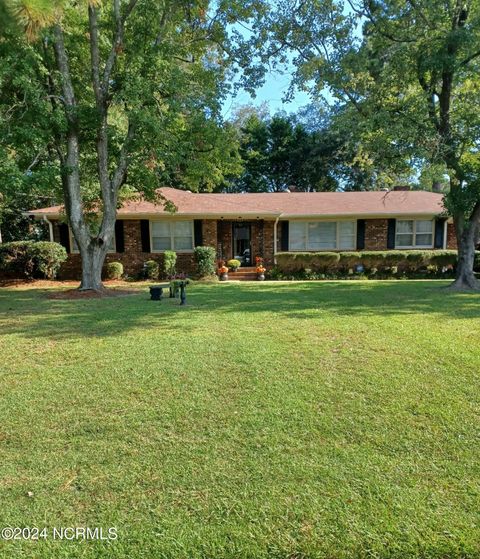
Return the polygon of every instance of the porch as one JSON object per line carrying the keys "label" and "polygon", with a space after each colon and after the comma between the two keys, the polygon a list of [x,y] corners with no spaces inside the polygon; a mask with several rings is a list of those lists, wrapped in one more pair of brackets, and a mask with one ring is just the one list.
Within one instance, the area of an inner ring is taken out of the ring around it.
{"label": "porch", "polygon": [[275,222],[261,219],[251,220],[225,220],[221,219],[216,222],[217,228],[216,242],[217,254],[218,259],[227,261],[233,258],[239,260],[241,264],[241,269],[236,273],[254,271],[255,264],[257,256],[263,258],[266,265],[269,266],[273,265],[274,257],[275,231]]}

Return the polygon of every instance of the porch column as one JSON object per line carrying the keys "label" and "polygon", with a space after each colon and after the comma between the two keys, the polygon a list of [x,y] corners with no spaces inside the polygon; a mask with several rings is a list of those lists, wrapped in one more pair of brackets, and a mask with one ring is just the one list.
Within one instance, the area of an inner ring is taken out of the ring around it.
{"label": "porch column", "polygon": [[209,246],[214,247],[216,251],[218,250],[217,243],[217,220],[211,219],[206,219],[202,221],[202,242],[203,246]]}

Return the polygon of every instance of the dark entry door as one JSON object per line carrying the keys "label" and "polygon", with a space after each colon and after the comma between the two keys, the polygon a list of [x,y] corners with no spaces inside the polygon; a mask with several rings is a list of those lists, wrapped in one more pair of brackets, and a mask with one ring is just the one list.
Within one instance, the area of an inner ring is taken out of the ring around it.
{"label": "dark entry door", "polygon": [[233,222],[233,258],[237,259],[241,262],[241,266],[252,266],[251,234],[251,224],[247,222]]}

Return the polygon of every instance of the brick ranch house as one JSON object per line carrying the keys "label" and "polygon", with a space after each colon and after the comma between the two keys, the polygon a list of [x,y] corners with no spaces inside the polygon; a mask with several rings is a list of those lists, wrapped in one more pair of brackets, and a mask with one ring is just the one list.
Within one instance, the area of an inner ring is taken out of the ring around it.
{"label": "brick ranch house", "polygon": [[[241,193],[237,194],[197,193],[170,188],[162,188],[161,193],[178,208],[175,213],[167,212],[164,207],[141,199],[127,202],[118,211],[114,241],[105,261],[121,261],[126,273],[132,275],[141,271],[145,262],[150,259],[161,261],[164,250],[175,250],[178,256],[177,271],[189,273],[194,270],[193,250],[195,246],[205,245],[215,247],[218,257],[226,260],[235,257],[239,258],[244,266],[254,265],[256,255],[263,257],[268,268],[274,264],[276,252],[295,251],[329,251],[413,249],[456,249],[456,242],[453,225],[444,215],[441,193],[401,190],[365,192],[323,192]],[[27,215],[48,221],[51,239],[65,246],[69,256],[61,271],[61,278],[80,278],[80,257],[70,229],[63,221],[64,215],[62,206],[31,210]]]}

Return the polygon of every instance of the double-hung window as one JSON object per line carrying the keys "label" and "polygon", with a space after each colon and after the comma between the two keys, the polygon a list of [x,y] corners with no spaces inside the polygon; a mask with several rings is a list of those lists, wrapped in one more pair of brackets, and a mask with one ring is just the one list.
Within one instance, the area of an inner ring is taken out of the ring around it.
{"label": "double-hung window", "polygon": [[183,251],[193,251],[193,221],[183,221],[151,221],[151,244],[153,252],[162,252],[166,250]]}
{"label": "double-hung window", "polygon": [[289,250],[298,251],[346,250],[351,250],[355,249],[356,243],[356,221],[315,221],[309,222],[291,221],[289,227]]}
{"label": "double-hung window", "polygon": [[396,248],[433,248],[433,220],[397,220],[396,225],[396,240],[395,244]]}

